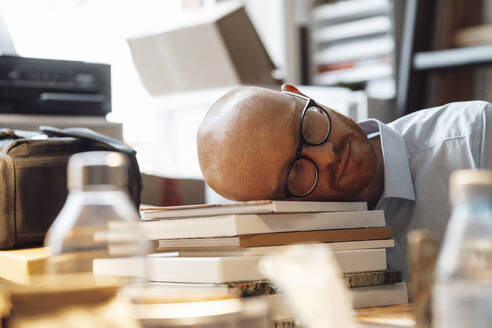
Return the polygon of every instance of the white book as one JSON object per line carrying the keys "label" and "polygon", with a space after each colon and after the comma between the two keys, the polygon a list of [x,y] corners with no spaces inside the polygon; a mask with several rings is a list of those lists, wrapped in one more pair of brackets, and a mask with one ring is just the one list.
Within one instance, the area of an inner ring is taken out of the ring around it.
{"label": "white book", "polygon": [[145,289],[145,296],[149,298],[169,300],[171,301],[182,300],[202,300],[218,298],[224,298],[232,295],[231,289],[228,284],[215,284],[203,283],[199,284],[195,283],[180,283],[158,282],[149,282],[148,284],[150,288]]}
{"label": "white book", "polygon": [[144,221],[140,223],[149,240],[188,238],[200,238],[221,237],[282,232],[340,229],[375,227],[381,227],[385,226],[384,212],[379,210],[371,211],[332,212],[312,213],[282,214],[252,214],[230,215],[221,216],[149,221]]}
{"label": "white book", "polygon": [[376,63],[378,64],[366,65],[362,65],[349,68],[320,73],[319,73],[314,76],[314,82],[319,85],[331,85],[339,83],[354,83],[386,78],[393,76],[393,66],[389,63]]}
{"label": "white book", "polygon": [[[235,237],[218,238],[175,239],[158,241],[158,251],[162,251],[168,249],[177,249],[181,248],[181,250],[174,252],[180,256],[241,256],[248,255],[252,256],[256,255],[260,256],[273,254],[281,251],[290,246],[273,246],[257,247],[241,248],[233,249],[239,245],[239,240]],[[368,240],[344,242],[338,242],[326,243],[333,251],[364,249],[389,248],[394,247],[394,239],[386,239],[384,240]],[[189,248],[188,251],[183,249]]]}
{"label": "white book", "polygon": [[298,201],[284,201],[263,200],[257,201],[238,202],[221,204],[206,204],[148,208],[141,209],[141,216],[143,220],[154,219],[194,217],[211,216],[231,214],[251,214],[260,213],[264,214],[273,213],[291,213],[314,212],[354,211],[360,211],[367,210],[367,202],[320,202]]}
{"label": "white book", "polygon": [[[237,256],[215,257],[175,257],[168,254],[152,254],[147,257],[147,280],[159,282],[202,283],[222,283],[242,281],[262,280],[266,278],[258,271],[258,263],[262,256]],[[342,272],[361,272],[386,270],[387,266],[385,249],[369,249],[365,250],[335,251],[334,255]],[[93,272],[97,275],[139,276],[139,271],[135,269],[135,261],[131,258],[116,258],[111,259],[95,259],[93,263]]]}
{"label": "white book", "polygon": [[[173,257],[166,254],[161,255],[157,254],[147,257],[147,277],[148,281],[165,282],[196,283],[222,283],[238,281],[263,280],[264,278],[257,268],[261,256],[243,257],[232,256],[230,257]],[[139,276],[133,267],[134,261],[130,258],[114,258],[110,259],[95,259],[93,262],[93,272],[97,275],[130,276]]]}
{"label": "white book", "polygon": [[[408,291],[406,282],[394,283],[396,284],[378,285],[365,287],[349,288],[347,290],[351,297],[353,308],[360,308],[404,304],[408,303]],[[164,297],[171,300],[184,299],[207,299],[231,296],[231,286],[226,284],[203,284],[181,283],[162,283],[150,282],[152,293],[157,297]],[[284,295],[280,292],[279,296]]]}
{"label": "white book", "polygon": [[349,289],[352,299],[353,308],[375,307],[402,304],[408,303],[408,294],[406,282],[400,282],[400,283],[384,285],[353,288]]}
{"label": "white book", "polygon": [[315,29],[313,36],[314,41],[319,43],[324,42],[331,42],[337,40],[345,39],[387,32],[391,32],[391,19],[387,16],[377,16],[345,23],[330,25]]}
{"label": "white book", "polygon": [[314,62],[318,65],[327,65],[344,62],[355,60],[366,59],[375,57],[388,55],[391,54],[394,49],[394,43],[391,35],[384,35],[384,36],[365,39],[358,39],[328,46],[319,51],[314,54]]}
{"label": "white book", "polygon": [[386,253],[386,249],[364,249],[362,250],[333,251],[333,253],[341,271],[344,273],[351,273],[371,271],[378,271],[387,269]]}
{"label": "white book", "polygon": [[329,3],[317,6],[312,12],[312,16],[313,20],[327,22],[335,20],[347,20],[363,16],[367,17],[373,15],[388,13],[390,9],[390,2],[387,0],[349,0],[345,1],[340,1],[333,3]]}
{"label": "white book", "polygon": [[[267,327],[293,327],[295,320],[294,312],[289,304],[283,300],[284,296],[280,294],[276,295],[260,296],[250,300],[251,301],[235,298],[231,299],[207,300],[199,300],[192,302],[168,302],[153,304],[136,304],[132,305],[135,317],[147,327],[223,327],[262,327],[266,326],[264,319],[265,317],[265,305],[268,305],[268,313],[272,323]],[[177,318],[184,318],[178,322]],[[260,317],[260,321],[256,320]]]}
{"label": "white book", "polygon": [[[165,282],[148,282],[149,287],[147,295],[154,295],[155,298],[161,298],[173,300],[187,298],[199,299],[230,296],[233,291],[238,292],[242,295],[250,295],[252,294],[261,295],[262,293],[281,292],[279,288],[275,287],[269,280],[260,280],[258,281],[251,281],[233,282],[217,284],[203,283],[187,283]],[[369,271],[371,272],[347,273],[342,274],[343,279],[346,286],[349,290],[353,290],[364,297],[364,290],[359,287],[376,286],[395,284],[401,281],[401,271]]]}

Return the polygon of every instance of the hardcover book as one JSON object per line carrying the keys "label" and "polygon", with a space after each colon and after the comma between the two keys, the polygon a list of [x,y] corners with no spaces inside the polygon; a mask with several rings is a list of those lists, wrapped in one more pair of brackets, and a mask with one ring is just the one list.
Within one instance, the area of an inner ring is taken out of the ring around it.
{"label": "hardcover book", "polygon": [[45,263],[47,256],[47,250],[43,247],[39,247],[35,248],[17,249],[0,251],[0,278],[19,284],[33,284],[33,277],[44,273],[45,267]]}
{"label": "hardcover book", "polygon": [[[158,295],[165,295],[166,299],[173,300],[183,299],[226,298],[231,296],[244,297],[262,295],[269,295],[281,292],[278,288],[266,280],[260,280],[256,281],[250,281],[232,282],[219,284],[195,283],[149,282],[151,293]],[[386,271],[376,271],[356,273],[347,273],[343,274],[343,280],[347,288],[354,288],[374,286],[395,284],[402,281],[402,275],[401,271],[391,270]]]}
{"label": "hardcover book", "polygon": [[219,216],[175,219],[165,219],[140,222],[150,240],[186,238],[202,238],[236,236],[244,235],[300,231],[380,227],[385,227],[384,211],[351,211],[346,212],[299,213],[277,214],[235,214]]}
{"label": "hardcover book", "polygon": [[[265,278],[259,271],[257,265],[262,256],[234,256],[212,257],[176,257],[163,254],[152,254],[147,257],[148,269],[147,275],[150,281],[161,282],[202,283],[222,283],[257,280],[264,280]],[[386,249],[367,249],[363,250],[335,251],[334,253],[336,260],[342,272],[361,272],[387,270]],[[127,276],[138,275],[141,270],[135,270],[132,259],[120,258],[118,259],[95,259],[93,263],[93,270],[95,274],[119,276]]]}
{"label": "hardcover book", "polygon": [[364,202],[319,202],[297,201],[285,201],[262,200],[258,201],[253,201],[218,204],[206,204],[178,206],[145,208],[141,209],[142,220],[172,218],[211,216],[233,214],[249,214],[260,213],[264,214],[273,213],[291,213],[314,212],[351,211],[362,211],[367,210],[367,204]]}
{"label": "hardcover book", "polygon": [[392,227],[376,227],[374,228],[342,229],[334,230],[325,230],[303,231],[257,234],[242,235],[234,237],[200,238],[180,239],[165,239],[159,240],[159,248],[172,248],[176,249],[189,248],[224,247],[236,247],[241,248],[256,247],[289,245],[289,244],[313,242],[331,243],[336,242],[365,241],[390,239],[392,236]]}
{"label": "hardcover book", "polygon": [[350,288],[366,287],[371,286],[384,285],[393,284],[397,283],[402,282],[402,272],[399,270],[390,270],[386,271],[377,271],[357,273],[345,273],[343,276],[344,281],[346,286]]}
{"label": "hardcover book", "polygon": [[402,304],[408,303],[408,296],[407,285],[404,281],[399,283],[375,286],[362,287],[358,288],[351,288],[350,291],[352,299],[352,304],[354,308],[375,307]]}
{"label": "hardcover book", "polygon": [[[220,237],[216,238],[203,238],[179,239],[159,240],[154,252],[177,252],[180,254],[193,254],[189,256],[225,256],[264,255],[268,255],[285,249],[286,245],[274,246],[263,246],[243,248],[240,245],[241,237]],[[330,242],[326,244],[333,250],[350,250],[376,248],[390,248],[394,247],[394,239],[377,239],[375,240],[345,241],[339,242]]]}
{"label": "hardcover book", "polygon": [[146,299],[150,298],[160,302],[173,301],[171,302],[182,301],[194,301],[208,299],[220,299],[234,297],[244,297],[277,294],[277,289],[265,280],[258,280],[256,281],[246,281],[217,284],[199,283],[177,283],[155,282],[150,282],[149,287],[146,293]]}

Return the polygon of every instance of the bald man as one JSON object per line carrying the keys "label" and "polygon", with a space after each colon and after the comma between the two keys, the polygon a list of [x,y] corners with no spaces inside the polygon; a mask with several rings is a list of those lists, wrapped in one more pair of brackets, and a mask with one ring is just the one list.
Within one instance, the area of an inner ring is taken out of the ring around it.
{"label": "bald man", "polygon": [[314,103],[304,114],[301,129],[300,112],[305,106],[308,98],[292,86],[284,86],[285,92],[290,88],[291,92],[282,93],[261,88],[242,88],[229,93],[216,102],[208,113],[200,127],[198,134],[199,159],[203,174],[208,184],[221,195],[236,200],[293,198],[307,200],[364,200],[375,206],[383,187],[383,164],[381,150],[378,138],[369,140],[359,126],[350,119],[327,107]]}
{"label": "bald man", "polygon": [[226,94],[211,107],[200,126],[197,137],[199,159],[204,178],[209,186],[224,197],[235,200],[279,199],[329,201],[366,201],[370,209],[383,209],[387,222],[394,229],[395,247],[388,253],[391,267],[405,269],[406,234],[410,229],[428,228],[439,237],[443,236],[449,215],[448,196],[448,179],[453,170],[471,168],[492,168],[492,151],[487,151],[492,145],[492,105],[479,101],[456,103],[412,113],[387,125],[374,119],[356,123],[332,109],[319,103],[305,95],[292,85],[286,83],[280,91],[251,87],[238,88]]}

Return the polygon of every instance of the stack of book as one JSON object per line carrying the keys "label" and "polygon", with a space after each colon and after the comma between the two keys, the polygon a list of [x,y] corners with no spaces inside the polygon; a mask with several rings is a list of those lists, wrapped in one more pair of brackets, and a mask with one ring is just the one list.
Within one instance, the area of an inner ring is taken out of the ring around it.
{"label": "stack of book", "polygon": [[[356,308],[407,303],[407,290],[400,271],[387,270],[386,249],[394,246],[391,228],[385,226],[383,211],[368,211],[365,203],[353,202],[304,202],[282,201],[256,201],[218,205],[202,205],[147,209],[142,211],[142,225],[150,239],[154,241],[154,252],[148,256],[148,269],[147,276],[150,280],[156,301],[197,300],[274,294],[279,292],[271,282],[267,280],[258,269],[257,265],[262,256],[272,254],[296,243],[326,243],[332,249]],[[20,284],[31,284],[33,276],[43,274],[47,253],[45,248],[33,248],[0,251],[0,278]],[[142,270],[132,267],[132,259],[97,259],[92,263],[95,274],[134,275]]]}
{"label": "stack of book", "polygon": [[313,70],[312,83],[319,85],[363,85],[370,82],[393,80],[393,58],[394,42],[392,32],[392,22],[390,16],[391,5],[389,0],[345,0],[319,5],[313,9],[311,15],[311,34],[313,54]]}
{"label": "stack of book", "polygon": [[[382,306],[408,302],[406,286],[399,271],[387,270],[386,249],[394,246],[391,228],[385,226],[383,211],[368,211],[365,202],[304,202],[282,201],[256,201],[218,205],[205,205],[142,209],[142,225],[149,239],[154,240],[155,252],[148,256],[148,277],[163,295],[171,300],[178,298],[186,300],[269,294],[278,293],[276,289],[259,271],[257,265],[262,256],[277,252],[288,245],[298,243],[329,243],[352,295],[354,307]],[[132,271],[131,262],[124,259],[96,259],[94,263],[94,272],[98,274],[126,274]]]}

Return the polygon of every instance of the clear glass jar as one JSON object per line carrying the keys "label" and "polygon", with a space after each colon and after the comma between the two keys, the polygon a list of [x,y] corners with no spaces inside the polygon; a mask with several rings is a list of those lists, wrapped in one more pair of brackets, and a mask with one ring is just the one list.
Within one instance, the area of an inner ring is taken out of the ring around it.
{"label": "clear glass jar", "polygon": [[132,298],[138,299],[146,281],[146,272],[145,256],[149,250],[149,244],[138,223],[139,215],[127,192],[128,170],[127,158],[120,153],[97,151],[76,154],[70,158],[68,166],[68,181],[69,193],[62,209],[50,228],[45,239],[45,245],[48,249],[50,255],[47,262],[46,271],[50,279],[78,275],[94,276],[93,267],[96,261],[124,261],[133,270],[127,271],[119,277],[125,287],[122,291]]}
{"label": "clear glass jar", "polygon": [[492,171],[486,170],[461,170],[453,173],[450,179],[450,198],[453,209],[437,264],[435,282],[433,293],[433,319],[434,327],[444,327],[448,328],[459,327],[490,327],[492,323]]}

